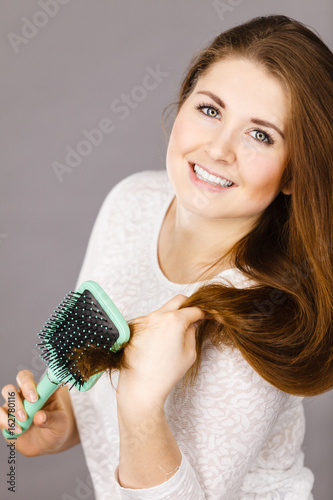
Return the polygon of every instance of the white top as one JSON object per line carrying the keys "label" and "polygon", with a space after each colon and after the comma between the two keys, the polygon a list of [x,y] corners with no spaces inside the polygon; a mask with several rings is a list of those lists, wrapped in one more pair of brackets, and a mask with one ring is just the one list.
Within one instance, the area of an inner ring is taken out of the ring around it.
{"label": "white top", "polygon": [[[90,391],[80,393],[75,388],[70,391],[83,448],[94,485],[97,500],[200,500],[264,500],[310,500],[313,481],[313,473],[303,466],[303,455],[301,448],[304,436],[304,416],[302,398],[289,395],[280,391],[261,378],[242,357],[238,350],[225,348],[221,351],[207,342],[203,348],[201,368],[194,387],[185,394],[178,383],[172,391],[165,404],[166,417],[182,454],[182,463],[176,474],[161,485],[152,488],[133,490],[120,487],[115,476],[119,454],[119,435],[117,423],[116,393],[105,373]],[[118,184],[107,197],[96,220],[78,283],[91,279],[99,283],[111,297],[127,321],[155,310],[177,294],[191,295],[200,284],[184,285],[170,282],[160,270],[157,254],[157,243],[161,226],[174,195],[165,171],[144,171],[130,176]],[[227,280],[237,286],[246,286],[247,282],[237,269],[228,269],[213,280]],[[117,386],[117,372],[113,377],[113,385]],[[138,432],[150,432],[141,428]]]}

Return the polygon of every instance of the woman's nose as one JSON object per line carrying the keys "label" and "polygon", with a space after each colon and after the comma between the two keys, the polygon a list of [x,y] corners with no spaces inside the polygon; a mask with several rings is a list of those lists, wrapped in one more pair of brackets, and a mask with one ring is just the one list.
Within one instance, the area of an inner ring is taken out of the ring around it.
{"label": "woman's nose", "polygon": [[227,164],[233,164],[236,159],[236,154],[232,138],[231,132],[224,127],[222,129],[216,130],[208,139],[205,146],[205,150],[208,155],[215,161],[221,161]]}

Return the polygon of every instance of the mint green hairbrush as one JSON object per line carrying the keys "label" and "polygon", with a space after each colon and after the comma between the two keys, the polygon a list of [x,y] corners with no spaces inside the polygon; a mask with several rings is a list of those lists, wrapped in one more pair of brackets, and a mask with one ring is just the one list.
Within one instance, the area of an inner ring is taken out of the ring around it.
{"label": "mint green hairbrush", "polygon": [[3,434],[8,440],[17,437],[25,432],[31,425],[36,412],[41,409],[52,394],[60,387],[66,384],[71,384],[81,391],[86,391],[93,387],[103,373],[105,368],[101,371],[100,366],[108,366],[108,360],[128,342],[130,337],[130,329],[120,312],[105,291],[95,281],[85,281],[76,292],[69,292],[51,316],[39,333],[41,341],[38,345],[42,351],[41,356],[48,366],[48,370],[37,386],[38,400],[34,403],[24,400],[23,405],[28,417],[24,422],[16,421],[23,431],[19,434],[3,429]]}

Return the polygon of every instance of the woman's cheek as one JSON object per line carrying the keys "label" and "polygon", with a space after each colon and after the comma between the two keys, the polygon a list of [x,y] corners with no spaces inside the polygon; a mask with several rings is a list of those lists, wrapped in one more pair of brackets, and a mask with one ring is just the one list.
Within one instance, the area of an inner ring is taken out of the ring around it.
{"label": "woman's cheek", "polygon": [[283,171],[279,162],[265,157],[264,158],[257,154],[248,169],[245,169],[245,175],[249,186],[252,186],[254,193],[261,194],[262,199],[266,200],[267,205],[271,203],[275,197],[280,191],[281,179]]}
{"label": "woman's cheek", "polygon": [[172,131],[171,138],[173,146],[180,153],[184,154],[197,149],[201,146],[204,129],[200,120],[197,116],[190,113],[185,108],[179,112],[179,113],[175,120]]}
{"label": "woman's cheek", "polygon": [[237,157],[239,162],[243,164],[247,164],[248,168],[252,168],[259,163],[259,164],[266,161],[263,158],[262,152],[258,147],[258,146],[250,137],[246,136],[242,140],[239,145],[237,152]]}
{"label": "woman's cheek", "polygon": [[186,160],[190,157],[192,152],[196,149],[193,139],[194,135],[190,127],[186,127],[180,119],[178,122],[174,124],[168,145],[166,163],[168,173],[171,180],[176,176],[187,175]]}

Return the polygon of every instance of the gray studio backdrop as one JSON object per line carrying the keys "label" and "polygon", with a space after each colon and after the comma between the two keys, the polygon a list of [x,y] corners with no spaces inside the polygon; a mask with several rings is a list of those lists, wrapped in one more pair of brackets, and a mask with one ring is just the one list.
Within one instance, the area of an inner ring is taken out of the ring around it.
{"label": "gray studio backdrop", "polygon": [[[43,369],[35,345],[37,333],[57,304],[75,284],[94,219],[107,191],[125,176],[140,170],[164,168],[165,142],[160,124],[162,109],[175,98],[177,87],[191,56],[220,31],[258,15],[280,13],[295,17],[317,30],[332,49],[333,4],[331,0],[306,1],[302,0],[219,0],[14,0],[1,3],[1,169],[0,196],[1,354],[1,386],[14,381],[18,368],[29,368],[39,377]],[[0,499],[51,500],[94,499],[80,446],[63,454],[29,459],[16,454],[16,494],[7,491],[8,449],[3,442],[0,448]],[[332,464],[333,460],[333,396],[329,393],[306,402],[307,430],[305,445],[306,463],[316,472],[315,500],[331,500],[333,488]]]}

